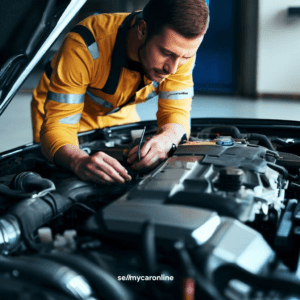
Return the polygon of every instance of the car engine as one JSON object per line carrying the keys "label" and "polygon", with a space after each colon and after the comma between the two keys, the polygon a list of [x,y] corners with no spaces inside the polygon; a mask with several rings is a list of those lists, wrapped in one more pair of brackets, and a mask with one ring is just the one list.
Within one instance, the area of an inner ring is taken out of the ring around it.
{"label": "car engine", "polygon": [[[81,181],[71,173],[45,161],[38,144],[28,145],[0,154],[0,290],[2,299],[188,299],[300,299],[300,269],[299,265],[300,235],[300,182],[299,173],[300,165],[299,128],[293,124],[283,124],[275,126],[269,121],[223,120],[193,120],[190,139],[183,141],[172,154],[155,169],[143,174],[134,173],[126,161],[126,155],[134,143],[141,143],[157,133],[157,122],[144,122],[103,129],[79,134],[80,147],[90,155],[100,150],[119,160],[128,170],[134,180],[121,185],[104,185]],[[135,140],[139,136],[146,125],[145,137]]]}

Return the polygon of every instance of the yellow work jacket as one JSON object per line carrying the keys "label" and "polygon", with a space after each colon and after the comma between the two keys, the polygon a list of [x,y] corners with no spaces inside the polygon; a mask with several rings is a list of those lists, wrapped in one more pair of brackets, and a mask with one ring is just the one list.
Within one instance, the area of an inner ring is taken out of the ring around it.
{"label": "yellow work jacket", "polygon": [[[89,17],[77,25],[65,38],[62,45],[51,61],[52,72],[49,80],[46,71],[42,76],[38,85],[34,90],[31,105],[34,140],[41,143],[42,149],[47,158],[52,161],[57,150],[61,147],[68,144],[78,146],[77,133],[85,131],[139,121],[135,108],[135,104],[150,101],[158,101],[157,119],[159,128],[168,123],[180,123],[185,129],[188,136],[190,132],[190,124],[189,120],[193,90],[192,72],[195,61],[195,56],[178,68],[177,73],[169,76],[160,83],[154,82],[145,77],[141,78],[140,72],[129,69],[126,52],[125,45],[128,28],[132,25],[141,17],[142,13],[135,13],[130,15],[125,13],[115,13],[113,14],[102,14]],[[122,107],[118,112],[113,112],[119,107],[129,102],[126,106]]]}

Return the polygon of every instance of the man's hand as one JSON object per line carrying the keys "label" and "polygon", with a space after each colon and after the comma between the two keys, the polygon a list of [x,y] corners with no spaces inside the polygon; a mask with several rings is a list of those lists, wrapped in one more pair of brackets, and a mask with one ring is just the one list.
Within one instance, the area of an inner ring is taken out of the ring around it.
{"label": "man's hand", "polygon": [[141,160],[139,163],[137,160],[137,154],[138,146],[134,147],[129,153],[127,163],[132,164],[132,169],[136,171],[143,172],[153,169],[157,166],[164,160],[168,158],[168,154],[171,148],[173,143],[177,146],[180,142],[181,138],[185,133],[185,129],[179,124],[170,123],[162,126],[160,133],[152,138],[148,141],[144,145],[141,150]]}
{"label": "man's hand", "polygon": [[65,145],[57,151],[54,157],[54,161],[59,165],[71,170],[76,174],[78,178],[84,181],[92,181],[96,183],[109,184],[122,184],[131,180],[131,176],[127,174],[126,169],[115,159],[111,157],[103,152],[98,152],[91,156],[74,146],[70,145]]}
{"label": "man's hand", "polygon": [[138,146],[135,146],[129,153],[127,162],[134,165],[131,166],[133,170],[142,172],[144,171],[148,171],[156,167],[157,165],[168,157],[168,154],[172,146],[172,141],[167,138],[166,136],[162,135],[157,135],[152,138],[148,141],[145,144],[142,148],[140,153],[141,155],[141,160],[142,161],[138,162],[138,157],[137,153],[138,149]]}
{"label": "man's hand", "polygon": [[94,154],[95,155],[80,158],[77,162],[74,163],[73,168],[74,173],[78,176],[80,180],[86,181],[90,180],[97,183],[114,184],[122,184],[126,181],[130,181],[131,177],[127,173],[126,169],[115,159],[109,156],[103,152],[98,152]]}

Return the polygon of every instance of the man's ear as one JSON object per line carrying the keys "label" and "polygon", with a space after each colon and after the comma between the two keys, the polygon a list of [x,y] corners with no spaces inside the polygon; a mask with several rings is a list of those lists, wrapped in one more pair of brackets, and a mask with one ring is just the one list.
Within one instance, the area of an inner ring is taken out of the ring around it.
{"label": "man's ear", "polygon": [[147,25],[145,21],[143,20],[141,20],[138,25],[138,39],[141,40],[145,40],[147,36]]}

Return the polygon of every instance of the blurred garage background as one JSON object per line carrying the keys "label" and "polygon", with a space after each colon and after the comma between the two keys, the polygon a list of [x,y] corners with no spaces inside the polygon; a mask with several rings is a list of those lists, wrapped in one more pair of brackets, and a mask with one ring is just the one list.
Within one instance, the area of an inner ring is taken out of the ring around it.
{"label": "blurred garage background", "polygon": [[[209,29],[197,54],[196,66],[194,70],[195,96],[192,108],[191,118],[250,118],[299,120],[300,78],[300,2],[296,0],[277,1],[273,0],[209,0],[211,20]],[[32,142],[30,114],[30,102],[32,90],[36,85],[41,74],[43,62],[40,63],[34,72],[26,81],[8,108],[0,118],[0,152]],[[82,19],[94,13],[117,12],[129,12],[143,8],[148,0],[88,0],[79,13],[46,55],[43,61],[57,50],[66,32]],[[154,119],[158,104],[150,102],[136,107],[142,120]]]}

